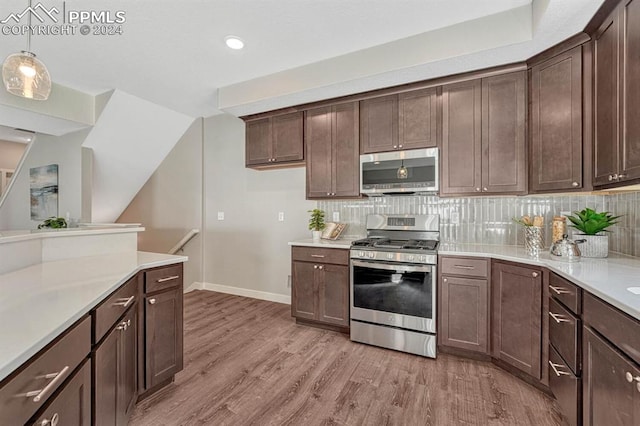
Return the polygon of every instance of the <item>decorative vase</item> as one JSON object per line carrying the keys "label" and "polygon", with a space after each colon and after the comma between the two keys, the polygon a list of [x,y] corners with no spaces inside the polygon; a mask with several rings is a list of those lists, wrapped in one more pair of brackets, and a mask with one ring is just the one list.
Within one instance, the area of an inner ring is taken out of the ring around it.
{"label": "decorative vase", "polygon": [[608,256],[609,240],[609,235],[603,232],[595,235],[575,234],[574,239],[585,239],[584,243],[580,244],[580,249],[582,257],[595,258],[605,258]]}
{"label": "decorative vase", "polygon": [[529,256],[538,257],[544,247],[544,235],[542,227],[534,226],[526,226],[525,229],[525,251]]}
{"label": "decorative vase", "polygon": [[317,243],[320,242],[321,239],[322,231],[312,231],[312,236],[313,242]]}

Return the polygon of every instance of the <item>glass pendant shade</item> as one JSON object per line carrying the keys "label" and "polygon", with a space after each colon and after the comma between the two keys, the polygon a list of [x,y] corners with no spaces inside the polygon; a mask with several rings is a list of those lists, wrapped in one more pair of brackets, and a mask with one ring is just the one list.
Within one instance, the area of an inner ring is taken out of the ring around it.
{"label": "glass pendant shade", "polygon": [[407,168],[403,165],[403,161],[401,165],[401,166],[397,171],[397,178],[400,179],[407,179],[408,177],[408,172]]}
{"label": "glass pendant shade", "polygon": [[51,89],[51,79],[48,71],[44,64],[36,58],[35,54],[27,51],[22,52],[9,55],[5,60],[2,67],[2,72],[3,82],[7,91],[12,94],[29,99],[40,100],[44,100],[48,99]]}

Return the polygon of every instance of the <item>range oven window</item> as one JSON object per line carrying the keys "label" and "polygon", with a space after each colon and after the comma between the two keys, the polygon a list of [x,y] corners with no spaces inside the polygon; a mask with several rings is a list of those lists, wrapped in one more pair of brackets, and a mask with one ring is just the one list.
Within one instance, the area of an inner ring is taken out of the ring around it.
{"label": "range oven window", "polygon": [[426,318],[432,318],[432,290],[432,272],[400,272],[395,270],[377,269],[371,267],[353,266],[353,307]]}
{"label": "range oven window", "polygon": [[[431,157],[425,157],[423,158],[417,158],[400,160],[398,159],[367,162],[362,164],[362,184],[366,187],[368,186],[396,184],[400,186],[412,186],[409,184],[422,183],[430,183],[435,184],[436,176],[435,158]],[[406,169],[406,173],[398,173],[401,168]]]}

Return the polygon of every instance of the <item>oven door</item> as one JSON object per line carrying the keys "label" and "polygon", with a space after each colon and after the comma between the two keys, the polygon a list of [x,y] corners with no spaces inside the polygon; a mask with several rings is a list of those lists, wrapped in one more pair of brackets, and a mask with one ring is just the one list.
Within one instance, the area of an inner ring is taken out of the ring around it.
{"label": "oven door", "polygon": [[436,265],[397,264],[376,261],[374,262],[352,259],[350,287],[351,293],[350,319],[430,333],[436,333],[436,296],[435,292],[436,278]]}

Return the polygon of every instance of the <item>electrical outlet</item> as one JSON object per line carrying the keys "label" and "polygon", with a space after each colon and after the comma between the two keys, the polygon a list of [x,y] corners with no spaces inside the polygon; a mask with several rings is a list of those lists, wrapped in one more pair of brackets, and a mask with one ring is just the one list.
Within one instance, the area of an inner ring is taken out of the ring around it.
{"label": "electrical outlet", "polygon": [[279,212],[278,215],[278,221],[283,222],[284,222],[284,212]]}
{"label": "electrical outlet", "polygon": [[459,224],[460,222],[460,216],[459,212],[455,211],[456,212],[451,212],[451,223],[455,225]]}
{"label": "electrical outlet", "polygon": [[332,220],[335,222],[339,222],[340,220],[340,213],[338,212],[333,212],[332,216]]}
{"label": "electrical outlet", "polygon": [[225,216],[224,212],[219,211],[218,213],[217,211],[217,219],[220,221],[224,220]]}

